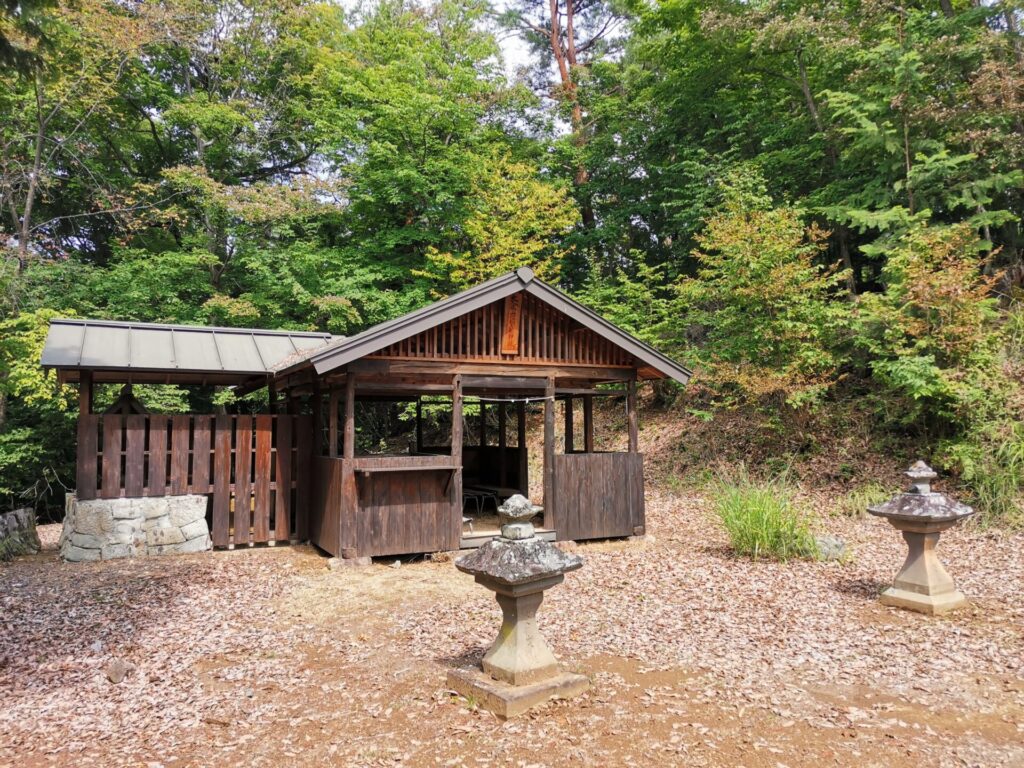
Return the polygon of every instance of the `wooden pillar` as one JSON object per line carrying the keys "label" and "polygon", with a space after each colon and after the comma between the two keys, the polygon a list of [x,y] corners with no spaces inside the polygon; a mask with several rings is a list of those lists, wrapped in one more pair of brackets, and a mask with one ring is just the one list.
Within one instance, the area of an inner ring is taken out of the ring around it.
{"label": "wooden pillar", "polygon": [[328,421],[328,440],[329,446],[328,455],[335,458],[338,454],[339,391],[337,387],[332,386],[330,390],[329,398]]}
{"label": "wooden pillar", "polygon": [[630,379],[627,385],[627,402],[626,400],[628,426],[629,453],[638,453],[638,423],[636,389],[636,379]]}
{"label": "wooden pillar", "polygon": [[423,410],[422,397],[418,397],[416,403],[416,437],[416,449],[417,453],[422,453],[424,446],[423,423]]}
{"label": "wooden pillar", "polygon": [[316,456],[323,456],[324,441],[323,436],[323,417],[322,412],[323,408],[321,383],[318,377],[313,384],[313,390],[311,398],[311,404],[313,427],[314,442],[313,446]]}
{"label": "wooden pillar", "polygon": [[356,378],[353,373],[349,373],[346,379],[345,402],[343,442],[343,455],[345,459],[353,459],[355,455],[355,433],[354,414],[356,383]]}
{"label": "wooden pillar", "polygon": [[89,415],[92,411],[92,403],[93,399],[92,394],[93,384],[91,371],[84,370],[80,372],[79,395],[79,415]]}
{"label": "wooden pillar", "polygon": [[452,390],[452,418],[451,441],[451,456],[456,468],[452,470],[451,487],[452,521],[450,540],[450,548],[456,550],[460,548],[462,529],[463,493],[462,448],[463,440],[463,407],[462,376],[457,374],[453,377]]}
{"label": "wooden pillar", "polygon": [[569,454],[574,452],[574,428],[573,419],[574,419],[573,408],[574,398],[570,395],[564,399],[564,415],[565,419],[564,430],[565,434],[564,439],[564,453]]}
{"label": "wooden pillar", "polygon": [[588,453],[592,453],[594,449],[593,409],[593,395],[584,395],[583,400],[584,438],[584,450]]}
{"label": "wooden pillar", "polygon": [[480,400],[479,407],[480,424],[479,425],[479,444],[481,448],[485,447],[487,442],[486,429],[486,405],[483,400]]}
{"label": "wooden pillar", "polygon": [[504,488],[507,484],[507,467],[506,463],[507,455],[507,405],[504,401],[498,404],[498,437],[499,459],[500,464],[499,469],[499,484]]}
{"label": "wooden pillar", "polygon": [[278,396],[276,384],[272,379],[268,383],[268,409],[270,414],[275,415],[278,413],[278,404],[277,402]]}
{"label": "wooden pillar", "polygon": [[526,440],[526,402],[519,402],[516,404],[517,422],[517,441],[519,461],[519,488],[521,493],[525,496],[529,497],[528,458]]}
{"label": "wooden pillar", "polygon": [[342,558],[355,558],[360,556],[362,543],[358,539],[361,527],[358,523],[359,513],[359,500],[353,460],[355,455],[355,425],[354,420],[356,381],[355,375],[349,371],[346,377],[344,410],[342,480],[342,508],[336,512],[339,516],[338,533],[338,548]]}
{"label": "wooden pillar", "polygon": [[556,528],[556,515],[554,493],[555,474],[554,470],[555,454],[555,381],[554,377],[549,376],[545,390],[544,421],[544,454],[543,477],[543,493],[544,523],[545,527],[552,530]]}

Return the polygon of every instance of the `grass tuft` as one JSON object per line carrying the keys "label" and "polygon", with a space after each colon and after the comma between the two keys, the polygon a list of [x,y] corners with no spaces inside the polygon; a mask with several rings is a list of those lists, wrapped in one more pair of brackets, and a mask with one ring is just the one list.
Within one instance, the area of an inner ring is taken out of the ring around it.
{"label": "grass tuft", "polygon": [[862,517],[867,515],[868,506],[879,504],[894,496],[899,490],[889,488],[877,482],[869,482],[852,489],[838,499],[835,506],[835,513],[852,517]]}
{"label": "grass tuft", "polygon": [[817,551],[817,545],[807,518],[795,502],[793,491],[782,477],[767,481],[758,481],[749,477],[744,468],[731,477],[720,477],[713,487],[712,498],[715,510],[727,531],[734,552],[754,559],[765,558],[785,561],[793,558],[815,558]]}

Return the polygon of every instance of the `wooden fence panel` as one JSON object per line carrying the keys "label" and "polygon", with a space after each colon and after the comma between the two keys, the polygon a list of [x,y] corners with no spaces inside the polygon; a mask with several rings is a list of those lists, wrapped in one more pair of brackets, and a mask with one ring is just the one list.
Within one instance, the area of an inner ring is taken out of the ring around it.
{"label": "wooden fence panel", "polygon": [[148,478],[146,485],[146,495],[152,497],[167,495],[166,456],[168,416],[149,416]]}
{"label": "wooden fence panel", "polygon": [[214,468],[213,527],[213,546],[226,547],[230,542],[230,528],[232,469],[232,434],[233,418],[228,416],[216,416]]}
{"label": "wooden fence panel", "polygon": [[125,495],[129,497],[142,497],[144,490],[144,470],[146,458],[145,453],[146,417],[142,415],[127,415],[125,422],[125,474],[124,483]]}
{"label": "wooden fence panel", "polygon": [[79,499],[154,496],[189,494],[212,495],[212,535],[215,547],[307,538],[312,466],[312,421],[309,416],[277,415],[242,416],[89,414],[79,418],[76,475]]}
{"label": "wooden fence panel", "polygon": [[272,417],[267,415],[257,415],[255,419],[256,436],[255,449],[253,542],[262,543],[270,541],[270,515],[272,460]]}
{"label": "wooden fence panel", "polygon": [[189,489],[188,477],[189,473],[189,449],[191,425],[191,417],[187,415],[174,415],[171,420],[171,432],[170,495],[183,495],[188,493]]}
{"label": "wooden fence panel", "polygon": [[237,416],[235,448],[235,485],[233,527],[233,541],[236,545],[249,543],[251,539],[251,501],[252,488],[251,481],[252,459],[252,416]]}
{"label": "wooden fence panel", "polygon": [[277,421],[276,444],[275,491],[274,536],[276,542],[290,539],[292,528],[291,518],[292,476],[292,419],[284,418]]}
{"label": "wooden fence panel", "polygon": [[92,413],[79,416],[78,429],[78,435],[76,479],[78,498],[82,500],[95,499],[97,494],[98,423],[100,418]]}
{"label": "wooden fence panel", "polygon": [[558,454],[555,458],[555,494],[559,502],[556,527],[559,540],[578,540],[629,536],[644,525],[642,455],[633,453],[580,453],[576,454]]}
{"label": "wooden fence panel", "polygon": [[191,493],[208,493],[210,484],[211,444],[211,416],[201,415],[194,417],[192,473]]}
{"label": "wooden fence panel", "polygon": [[112,418],[103,418],[103,438],[102,475],[101,498],[113,498],[120,495],[121,481],[121,464],[122,418],[119,414]]}

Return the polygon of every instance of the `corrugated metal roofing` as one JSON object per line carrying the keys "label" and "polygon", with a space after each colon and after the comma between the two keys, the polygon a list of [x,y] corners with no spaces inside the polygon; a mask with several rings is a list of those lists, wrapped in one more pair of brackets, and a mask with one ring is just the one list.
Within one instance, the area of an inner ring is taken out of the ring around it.
{"label": "corrugated metal roofing", "polygon": [[210,327],[73,319],[56,319],[51,321],[41,360],[43,366],[61,369],[88,369],[174,372],[219,373],[257,375],[271,373],[276,363],[286,358],[324,346],[336,338],[324,333]]}

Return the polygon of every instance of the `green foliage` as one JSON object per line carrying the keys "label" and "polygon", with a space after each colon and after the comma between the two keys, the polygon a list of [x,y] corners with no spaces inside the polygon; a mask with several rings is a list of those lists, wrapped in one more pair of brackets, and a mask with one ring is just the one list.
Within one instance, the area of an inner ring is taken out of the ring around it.
{"label": "green foliage", "polygon": [[888,488],[877,482],[869,482],[858,486],[848,491],[837,500],[835,511],[839,514],[851,517],[861,517],[866,515],[868,506],[878,504],[892,497],[897,491],[892,488]]}
{"label": "green foliage", "polygon": [[763,558],[785,561],[793,558],[810,557],[817,551],[815,542],[807,516],[800,510],[793,497],[793,492],[781,477],[768,481],[757,481],[750,478],[744,468],[733,476],[719,478],[712,490],[712,501],[716,514],[728,533],[733,550],[738,554],[756,559]]}
{"label": "green foliage", "polygon": [[723,181],[723,204],[697,239],[699,248],[693,254],[699,266],[696,275],[680,282],[677,314],[683,325],[700,327],[703,343],[694,356],[703,362],[712,381],[743,400],[755,402],[775,395],[793,406],[815,402],[834,381],[840,360],[835,351],[848,319],[847,305],[836,297],[843,274],[821,264],[824,232],[803,223],[800,212],[790,207],[773,207],[760,176],[736,170]]}

